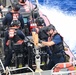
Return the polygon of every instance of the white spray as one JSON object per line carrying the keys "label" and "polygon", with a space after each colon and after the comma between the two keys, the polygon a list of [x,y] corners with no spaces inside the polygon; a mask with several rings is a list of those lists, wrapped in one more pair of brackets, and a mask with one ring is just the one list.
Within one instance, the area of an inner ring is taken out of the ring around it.
{"label": "white spray", "polygon": [[[52,24],[56,27],[57,31],[64,37],[64,40],[70,48],[71,50],[74,54],[76,57],[76,17],[74,14],[73,16],[71,15],[66,14],[60,10],[56,8],[50,8],[52,7],[46,8],[48,7],[42,6],[40,4],[40,11],[42,11],[42,13],[43,13],[47,16],[51,23]],[[45,13],[45,11],[46,11],[46,12]]]}

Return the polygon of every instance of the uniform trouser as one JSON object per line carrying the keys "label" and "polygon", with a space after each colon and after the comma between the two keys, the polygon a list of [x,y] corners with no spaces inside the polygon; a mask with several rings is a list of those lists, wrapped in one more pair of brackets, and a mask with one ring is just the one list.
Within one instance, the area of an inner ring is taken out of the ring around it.
{"label": "uniform trouser", "polygon": [[49,55],[50,57],[52,53],[49,47],[47,46],[46,47],[45,45],[46,51]]}
{"label": "uniform trouser", "polygon": [[9,51],[5,51],[5,61],[4,66],[6,69],[6,66],[9,66],[11,62],[12,56],[12,51],[10,49]]}
{"label": "uniform trouser", "polygon": [[53,55],[51,56],[49,62],[47,66],[47,70],[48,68],[49,70],[53,68],[57,63],[65,62],[65,58],[63,54],[61,56]]}

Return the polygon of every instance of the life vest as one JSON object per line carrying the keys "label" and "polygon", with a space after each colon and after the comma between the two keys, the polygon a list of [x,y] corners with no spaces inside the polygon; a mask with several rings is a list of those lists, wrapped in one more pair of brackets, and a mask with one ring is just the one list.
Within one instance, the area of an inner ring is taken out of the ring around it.
{"label": "life vest", "polygon": [[39,39],[42,40],[47,40],[48,39],[48,35],[46,30],[47,30],[46,26],[42,28],[39,30],[38,36],[39,34]]}
{"label": "life vest", "polygon": [[20,8],[19,12],[22,13],[20,12],[30,13],[30,7],[28,5],[24,4],[23,4],[19,6],[21,7]]}
{"label": "life vest", "polygon": [[[59,63],[55,65],[57,66],[53,67],[53,72],[54,72],[65,71],[63,72],[68,71],[74,71],[75,70],[75,66],[74,68],[73,63],[67,62],[65,63]],[[69,74],[72,75],[72,73]]]}
{"label": "life vest", "polygon": [[[12,18],[13,16],[12,22],[13,20],[20,21],[19,18],[20,14],[18,13],[12,13]],[[20,25],[20,27],[21,27],[21,26]]]}
{"label": "life vest", "polygon": [[13,15],[13,20],[18,20],[19,16],[19,13],[15,13],[11,14]]}
{"label": "life vest", "polygon": [[64,50],[63,39],[61,35],[57,33],[55,34],[54,35],[51,40],[57,35],[60,35],[62,42],[59,43],[52,46],[50,46],[50,48],[52,52],[52,53],[56,53],[60,51],[60,50]]}

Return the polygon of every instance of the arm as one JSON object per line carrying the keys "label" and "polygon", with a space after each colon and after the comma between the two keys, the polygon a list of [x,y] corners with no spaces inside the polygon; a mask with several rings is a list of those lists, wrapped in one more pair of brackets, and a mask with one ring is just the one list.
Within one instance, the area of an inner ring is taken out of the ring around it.
{"label": "arm", "polygon": [[8,15],[6,13],[6,15],[2,22],[4,24],[2,25],[7,25],[8,20],[7,22],[8,19]]}
{"label": "arm", "polygon": [[51,45],[57,44],[61,42],[62,42],[60,35],[56,35],[52,40],[53,41],[46,42],[42,41],[42,44],[46,46],[53,46]]}
{"label": "arm", "polygon": [[52,41],[48,42],[42,41],[42,44],[46,46],[51,46],[55,44],[56,43]]}
{"label": "arm", "polygon": [[24,26],[24,21],[22,15],[20,15],[19,20],[21,23],[21,27],[23,30]]}

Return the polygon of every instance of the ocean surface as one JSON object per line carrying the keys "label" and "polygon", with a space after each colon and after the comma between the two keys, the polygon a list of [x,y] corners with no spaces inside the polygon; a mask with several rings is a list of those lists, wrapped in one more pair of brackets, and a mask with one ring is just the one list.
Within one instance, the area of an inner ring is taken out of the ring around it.
{"label": "ocean surface", "polygon": [[38,6],[40,11],[42,11],[42,13],[46,15],[50,21],[50,23],[51,23],[55,26],[57,30],[63,37],[65,42],[69,47],[73,54],[76,56],[76,0],[37,0],[39,1],[38,4],[39,2]]}
{"label": "ocean surface", "polygon": [[59,9],[65,13],[74,14],[76,14],[76,0],[38,0],[39,2],[39,4],[46,6],[50,8],[54,7]]}

